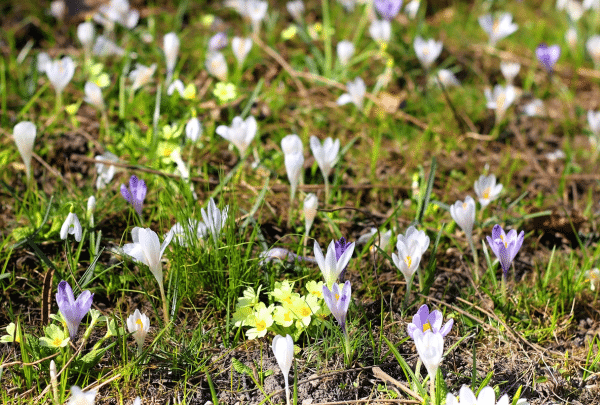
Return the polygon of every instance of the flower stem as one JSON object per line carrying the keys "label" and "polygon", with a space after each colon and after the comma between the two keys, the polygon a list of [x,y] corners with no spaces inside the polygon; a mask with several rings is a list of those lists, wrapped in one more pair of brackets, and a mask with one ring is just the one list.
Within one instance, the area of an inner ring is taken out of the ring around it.
{"label": "flower stem", "polygon": [[330,74],[332,58],[332,50],[330,32],[330,19],[329,0],[322,0],[323,26],[324,53],[325,58],[323,72],[324,76],[329,78]]}
{"label": "flower stem", "polygon": [[430,398],[431,404],[435,404],[435,378],[432,378],[430,381]]}
{"label": "flower stem", "polygon": [[347,367],[351,367],[350,366],[352,359],[351,347],[350,342],[349,335],[345,327],[344,326],[343,335],[344,333],[345,347],[347,361],[346,364]]}
{"label": "flower stem", "polygon": [[167,302],[164,290],[162,283],[159,283],[159,288],[161,296],[163,309],[163,315],[165,323],[166,324],[170,323],[169,322],[169,318],[167,306]]}
{"label": "flower stem", "polygon": [[414,275],[412,276],[406,280],[406,289],[405,296],[403,302],[403,309],[405,309],[407,308],[413,281]]}
{"label": "flower stem", "polygon": [[503,273],[502,279],[501,282],[501,287],[502,301],[503,305],[506,305],[507,301],[507,277],[506,273]]}
{"label": "flower stem", "polygon": [[325,204],[327,205],[329,202],[329,181],[328,176],[324,176],[325,194]]}
{"label": "flower stem", "polygon": [[475,249],[474,241],[472,235],[468,235],[469,244],[472,252],[473,253],[474,265],[473,273],[475,282],[478,283],[479,281],[479,270],[478,255],[476,247]]}
{"label": "flower stem", "polygon": [[287,224],[288,228],[291,228],[292,224],[293,214],[293,203],[295,196],[295,187],[291,187],[290,195],[290,199],[288,207],[288,220]]}

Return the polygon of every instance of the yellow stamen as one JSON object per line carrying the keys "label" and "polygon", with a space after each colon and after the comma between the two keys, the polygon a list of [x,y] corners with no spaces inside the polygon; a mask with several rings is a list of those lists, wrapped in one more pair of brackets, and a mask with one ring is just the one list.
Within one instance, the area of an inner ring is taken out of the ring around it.
{"label": "yellow stamen", "polygon": [[431,326],[429,322],[426,322],[426,323],[422,325],[423,329],[423,332],[426,332],[427,330],[431,330]]}
{"label": "yellow stamen", "polygon": [[138,325],[139,325],[139,331],[143,331],[143,324],[141,319],[139,318],[138,318],[135,323]]}
{"label": "yellow stamen", "polygon": [[410,269],[412,262],[411,256],[408,256],[405,258],[405,262]]}

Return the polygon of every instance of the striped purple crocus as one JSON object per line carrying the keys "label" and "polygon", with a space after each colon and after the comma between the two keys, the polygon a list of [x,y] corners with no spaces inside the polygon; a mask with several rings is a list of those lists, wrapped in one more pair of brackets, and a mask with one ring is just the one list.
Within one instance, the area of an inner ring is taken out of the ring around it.
{"label": "striped purple crocus", "polygon": [[60,311],[63,317],[66,322],[71,340],[72,341],[76,338],[79,326],[82,320],[91,308],[94,294],[87,290],[83,291],[75,300],[72,289],[68,282],[63,280],[59,283],[56,295],[56,300]]}

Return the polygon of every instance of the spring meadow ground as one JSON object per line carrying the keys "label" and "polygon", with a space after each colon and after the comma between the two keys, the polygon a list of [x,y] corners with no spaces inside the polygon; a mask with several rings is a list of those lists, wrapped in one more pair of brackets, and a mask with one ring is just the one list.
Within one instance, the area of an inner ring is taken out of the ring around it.
{"label": "spring meadow ground", "polygon": [[[476,392],[489,385],[496,397],[477,404],[495,404],[506,393],[510,404],[600,404],[599,265],[600,167],[600,36],[600,3],[592,1],[439,1],[403,2],[335,0],[277,1],[120,1],[87,4],[9,1],[0,5],[0,386],[0,399],[6,404],[89,403],[73,385],[94,396],[97,404],[174,404],[286,404],[284,376],[271,346],[275,335],[292,336],[294,361],[289,372],[290,404],[451,404],[463,385]],[[423,303],[454,325],[442,339],[439,325],[420,325],[412,338],[406,329]],[[316,264],[316,242],[326,257],[327,245],[344,237],[354,251]],[[509,230],[523,231],[522,245],[506,269],[493,250],[515,247]],[[343,329],[324,295],[335,287],[333,302],[351,299]],[[434,337],[444,342],[437,371],[429,372],[434,343],[425,352],[415,346]],[[328,279],[329,260],[348,260],[344,276]],[[503,185],[498,194],[491,183],[473,186],[483,174]],[[416,243],[405,234],[411,225],[424,232]],[[69,307],[66,283],[79,302]],[[57,385],[52,387],[51,361],[56,365]],[[72,330],[73,318],[82,318],[78,330]],[[316,216],[308,232],[305,217]],[[460,404],[473,403],[461,391]],[[497,223],[508,235],[496,235]],[[290,182],[300,182],[291,194]]]}

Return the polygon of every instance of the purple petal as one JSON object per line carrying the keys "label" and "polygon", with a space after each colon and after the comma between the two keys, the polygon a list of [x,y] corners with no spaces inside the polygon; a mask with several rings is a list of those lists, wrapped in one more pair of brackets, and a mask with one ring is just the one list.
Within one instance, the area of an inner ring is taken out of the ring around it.
{"label": "purple petal", "polygon": [[450,331],[453,325],[454,321],[453,319],[449,319],[446,323],[439,331],[440,334],[445,337]]}
{"label": "purple petal", "polygon": [[504,232],[502,228],[499,224],[497,224],[493,227],[492,232],[492,238],[493,240],[501,238],[501,235],[504,235]]}
{"label": "purple petal", "polygon": [[440,310],[435,310],[430,313],[430,314],[428,318],[428,321],[433,332],[438,332],[442,325],[443,320],[443,316]]}
{"label": "purple petal", "polygon": [[420,329],[413,323],[411,323],[407,325],[407,331],[409,336],[413,339],[414,339],[414,332]]}
{"label": "purple petal", "polygon": [[133,204],[133,200],[132,196],[130,192],[124,184],[122,184],[120,190],[123,197],[123,198],[131,204]]}

